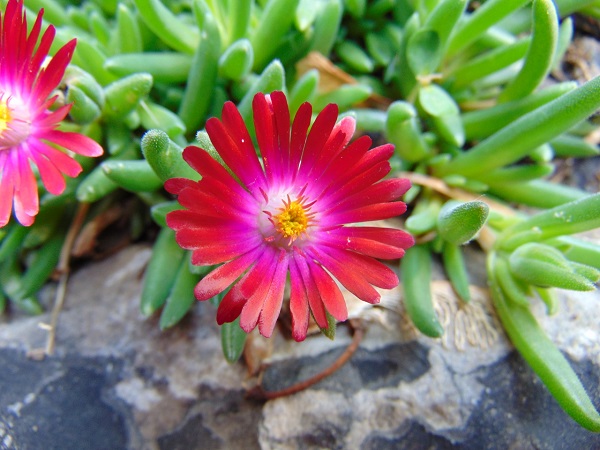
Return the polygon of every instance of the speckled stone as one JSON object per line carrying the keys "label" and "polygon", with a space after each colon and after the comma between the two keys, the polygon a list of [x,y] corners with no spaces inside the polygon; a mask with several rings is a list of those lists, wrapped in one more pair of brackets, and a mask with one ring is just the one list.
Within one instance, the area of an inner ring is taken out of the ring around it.
{"label": "speckled stone", "polygon": [[[468,306],[458,304],[444,281],[433,283],[437,309],[447,335],[437,341],[419,335],[404,318],[399,290],[386,291],[381,307],[372,309],[359,302],[350,304],[351,315],[368,320],[367,334],[353,358],[336,373],[307,390],[285,398],[262,402],[246,398],[246,390],[251,384],[245,364],[228,365],[221,355],[219,330],[214,321],[215,308],[207,303],[198,304],[185,320],[171,331],[159,332],[157,318],[144,319],[139,310],[142,274],[150,254],[148,246],[132,246],[107,259],[84,267],[72,274],[65,308],[60,317],[56,354],[40,362],[27,358],[27,352],[44,346],[46,332],[38,326],[49,317],[14,317],[0,325],[0,449],[133,449],[138,450],[261,449],[589,449],[600,448],[600,436],[581,429],[567,416],[504,337],[482,288],[474,287],[474,301]],[[573,364],[596,407],[600,407],[600,350],[598,294],[570,294],[561,296],[561,310],[556,317],[547,317],[541,304],[534,307],[542,325]],[[273,340],[262,381],[265,389],[276,390],[307,378],[331,364],[352,340],[347,325],[340,325],[335,342],[316,334],[300,344],[285,339],[280,332]],[[51,286],[45,294],[49,299],[54,292]]]}

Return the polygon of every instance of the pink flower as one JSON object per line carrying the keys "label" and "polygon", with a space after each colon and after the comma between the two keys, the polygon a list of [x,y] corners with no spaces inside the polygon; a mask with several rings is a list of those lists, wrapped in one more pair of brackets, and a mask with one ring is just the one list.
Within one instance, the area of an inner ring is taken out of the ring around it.
{"label": "pink flower", "polygon": [[65,105],[53,111],[48,110],[56,100],[56,96],[49,98],[50,94],[59,84],[74,52],[76,41],[72,40],[59,50],[44,69],[43,65],[55,35],[54,26],[47,27],[38,43],[41,31],[43,10],[39,13],[29,36],[22,0],[9,0],[3,18],[0,12],[0,228],[8,223],[13,205],[17,220],[23,225],[28,226],[32,224],[39,210],[39,202],[36,178],[33,167],[36,167],[43,184],[50,193],[57,195],[65,190],[64,174],[75,178],[83,169],[71,156],[49,144],[53,144],[86,156],[100,156],[103,148],[90,138],[77,133],[60,131],[56,128],[69,112],[71,105]]}
{"label": "pink flower", "polygon": [[370,303],[379,303],[380,296],[373,286],[388,289],[398,286],[398,278],[392,270],[374,258],[399,259],[415,241],[408,233],[397,229],[345,225],[395,217],[405,212],[406,205],[398,200],[411,185],[407,179],[383,179],[389,172],[393,146],[388,144],[370,150],[371,138],[364,136],[348,145],[355,129],[355,120],[347,116],[336,124],[338,113],[337,105],[327,105],[310,128],[312,108],[307,102],[301,106],[290,128],[290,114],[285,94],[275,91],[271,95],[257,94],[253,102],[254,124],[262,158],[260,162],[247,129],[236,107],[230,101],[224,105],[221,121],[213,117],[207,122],[206,129],[215,148],[231,171],[232,175],[203,149],[188,146],[183,153],[185,160],[203,176],[199,182],[178,178],[168,180],[165,186],[186,209],[168,213],[167,224],[176,231],[178,245],[192,251],[192,262],[197,265],[223,264],[204,277],[194,289],[198,300],[210,299],[235,283],[220,303],[217,313],[217,323],[231,322],[240,316],[240,325],[247,333],[258,325],[261,335],[271,336],[282,305],[287,276],[290,280],[290,307],[294,340],[301,341],[306,337],[310,311],[319,327],[327,327],[327,312],[340,321],[346,320],[348,314],[344,298],[334,278],[360,299]]}

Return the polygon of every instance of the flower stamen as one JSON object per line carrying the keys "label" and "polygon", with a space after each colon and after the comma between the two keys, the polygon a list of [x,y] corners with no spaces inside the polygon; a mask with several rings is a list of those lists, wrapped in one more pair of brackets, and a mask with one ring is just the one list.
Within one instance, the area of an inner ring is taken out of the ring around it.
{"label": "flower stamen", "polygon": [[0,133],[8,129],[8,123],[12,121],[11,111],[8,106],[8,102],[0,95]]}
{"label": "flower stamen", "polygon": [[292,241],[305,232],[309,225],[309,222],[312,216],[311,214],[307,214],[308,209],[302,204],[302,200],[291,201],[290,197],[288,195],[287,200],[283,200],[284,207],[280,208],[281,213],[273,217],[274,224],[276,229],[284,238],[288,238]]}

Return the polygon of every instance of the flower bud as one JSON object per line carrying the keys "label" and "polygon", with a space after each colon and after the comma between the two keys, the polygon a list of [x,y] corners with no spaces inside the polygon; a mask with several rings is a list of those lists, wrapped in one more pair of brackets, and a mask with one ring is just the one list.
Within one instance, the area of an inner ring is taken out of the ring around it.
{"label": "flower bud", "polygon": [[486,222],[489,212],[489,208],[487,204],[481,201],[474,201],[462,203],[454,201],[448,201],[441,209],[438,218],[438,231],[441,237],[445,240],[456,245],[461,245],[466,243],[473,239]]}
{"label": "flower bud", "polygon": [[200,176],[183,160],[181,148],[171,141],[166,133],[160,130],[153,129],[144,134],[141,143],[142,151],[146,159],[155,172],[163,181],[175,177],[183,177],[197,180]]}

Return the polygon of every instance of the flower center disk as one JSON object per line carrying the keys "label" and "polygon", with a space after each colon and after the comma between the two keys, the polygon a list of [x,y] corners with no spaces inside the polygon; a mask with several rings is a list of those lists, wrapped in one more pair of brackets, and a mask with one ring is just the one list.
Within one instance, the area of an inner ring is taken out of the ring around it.
{"label": "flower center disk", "polygon": [[281,208],[281,213],[274,217],[274,223],[277,231],[284,237],[294,239],[306,231],[309,225],[309,218],[302,204],[297,201],[288,202],[284,201],[284,208]]}
{"label": "flower center disk", "polygon": [[0,98],[0,133],[1,133],[7,129],[8,129],[8,125],[7,125],[12,119],[12,117],[10,113],[11,112],[6,101],[6,100]]}

